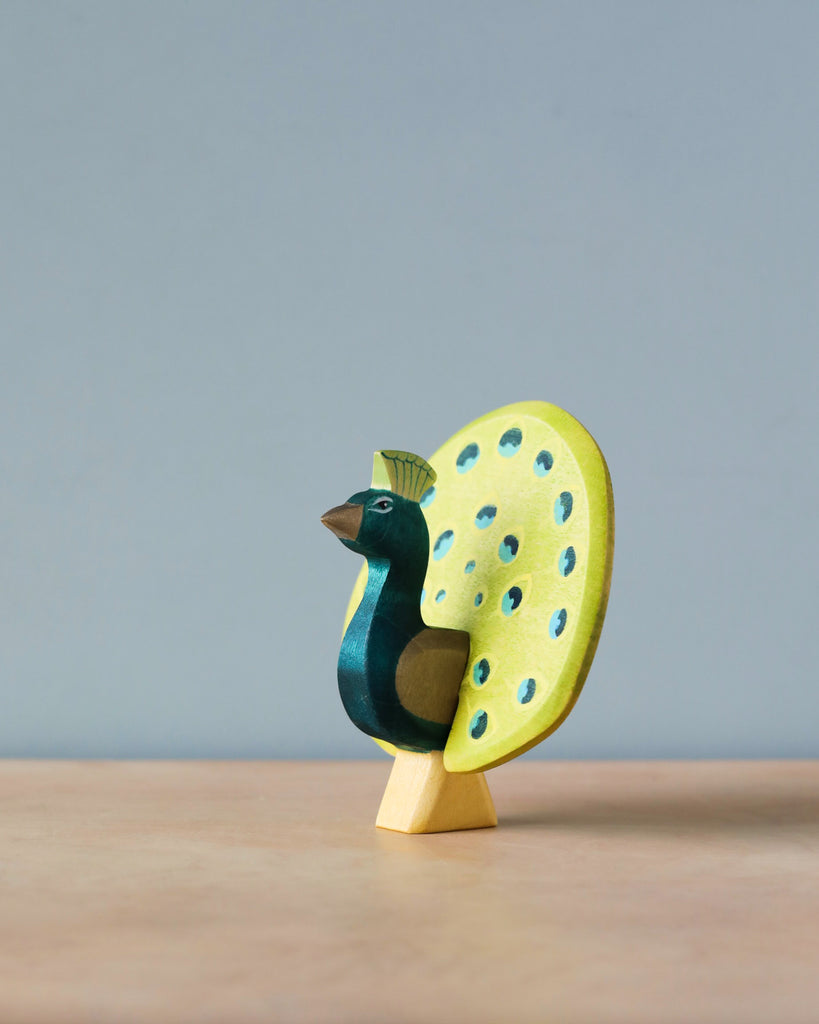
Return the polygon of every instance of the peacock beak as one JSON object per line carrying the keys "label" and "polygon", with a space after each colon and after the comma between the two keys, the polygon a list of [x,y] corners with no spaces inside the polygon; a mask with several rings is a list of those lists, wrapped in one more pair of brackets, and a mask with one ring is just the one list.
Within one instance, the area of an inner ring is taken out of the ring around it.
{"label": "peacock beak", "polygon": [[338,537],[343,540],[356,540],[361,524],[363,512],[363,505],[348,502],[331,509],[322,515],[321,522]]}

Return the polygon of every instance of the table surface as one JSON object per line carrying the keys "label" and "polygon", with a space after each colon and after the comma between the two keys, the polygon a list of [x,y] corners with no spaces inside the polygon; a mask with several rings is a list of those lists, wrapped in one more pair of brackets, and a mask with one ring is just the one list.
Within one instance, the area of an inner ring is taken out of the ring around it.
{"label": "table surface", "polygon": [[390,762],[0,762],[0,1020],[5,1024],[324,1021],[331,1022],[572,1022],[776,1024],[819,1021],[819,762],[515,762],[488,775],[500,821],[498,829],[413,837],[373,828]]}

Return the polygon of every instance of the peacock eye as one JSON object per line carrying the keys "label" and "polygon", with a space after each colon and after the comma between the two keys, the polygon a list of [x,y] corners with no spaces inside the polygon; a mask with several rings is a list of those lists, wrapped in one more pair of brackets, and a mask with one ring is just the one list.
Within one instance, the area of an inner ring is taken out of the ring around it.
{"label": "peacock eye", "polygon": [[386,513],[392,510],[393,504],[391,499],[386,497],[377,500],[370,506],[371,510],[381,513]]}

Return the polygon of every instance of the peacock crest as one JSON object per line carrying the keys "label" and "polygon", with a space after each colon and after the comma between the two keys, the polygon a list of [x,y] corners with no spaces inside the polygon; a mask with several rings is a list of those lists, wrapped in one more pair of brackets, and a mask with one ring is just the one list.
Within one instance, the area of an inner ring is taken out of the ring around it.
{"label": "peacock crest", "polygon": [[424,494],[435,482],[436,474],[430,465],[421,457],[412,453],[394,450],[382,450],[374,454],[373,474],[371,488],[376,489],[385,489],[412,501],[419,502]]}

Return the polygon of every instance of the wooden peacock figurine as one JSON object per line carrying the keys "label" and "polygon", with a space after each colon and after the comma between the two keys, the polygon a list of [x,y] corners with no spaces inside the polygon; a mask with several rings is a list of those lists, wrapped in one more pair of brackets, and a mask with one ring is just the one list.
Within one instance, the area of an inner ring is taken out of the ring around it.
{"label": "wooden peacock figurine", "polygon": [[524,402],[502,408],[473,422],[448,441],[428,462],[414,454],[390,450],[375,453],[372,485],[323,515],[322,521],[351,549],[367,558],[350,601],[338,665],[338,683],[344,707],[356,725],[397,756],[376,824],[404,832],[429,832],[494,825],[497,821],[483,772],[533,747],[566,719],[585,681],[602,627],[610,583],[613,548],[613,503],[610,477],[601,452],[585,428],[563,410],[544,402]]}

